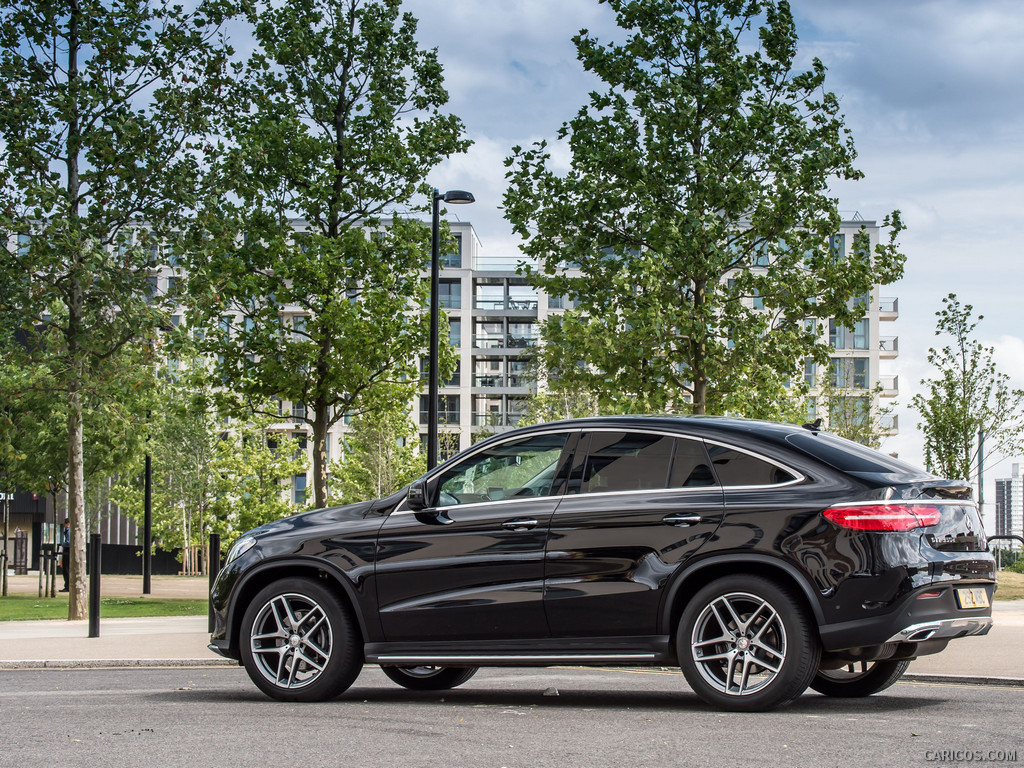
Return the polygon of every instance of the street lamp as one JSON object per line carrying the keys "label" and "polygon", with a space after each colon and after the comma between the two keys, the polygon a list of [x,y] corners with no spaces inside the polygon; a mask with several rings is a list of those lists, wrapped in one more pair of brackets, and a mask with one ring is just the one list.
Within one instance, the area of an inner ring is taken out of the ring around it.
{"label": "street lamp", "polygon": [[448,204],[469,204],[475,202],[474,194],[460,190],[451,190],[442,194],[435,188],[432,194],[432,236],[431,261],[430,330],[428,401],[428,423],[427,470],[433,469],[437,463],[438,437],[438,336],[439,314],[439,209],[441,200]]}

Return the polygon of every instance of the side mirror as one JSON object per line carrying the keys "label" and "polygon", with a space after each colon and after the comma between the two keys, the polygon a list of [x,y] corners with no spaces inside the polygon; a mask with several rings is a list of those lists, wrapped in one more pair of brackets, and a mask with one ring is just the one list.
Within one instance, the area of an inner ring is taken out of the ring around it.
{"label": "side mirror", "polygon": [[410,510],[415,511],[424,510],[427,506],[425,481],[422,479],[418,479],[411,484],[407,498],[407,504]]}

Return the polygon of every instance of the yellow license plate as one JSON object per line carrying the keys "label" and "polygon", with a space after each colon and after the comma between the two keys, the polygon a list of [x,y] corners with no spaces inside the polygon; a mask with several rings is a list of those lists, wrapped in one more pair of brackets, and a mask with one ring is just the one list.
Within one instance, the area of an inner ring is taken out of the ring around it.
{"label": "yellow license plate", "polygon": [[970,609],[987,608],[990,604],[987,592],[985,588],[958,588],[956,592],[957,601],[961,609]]}

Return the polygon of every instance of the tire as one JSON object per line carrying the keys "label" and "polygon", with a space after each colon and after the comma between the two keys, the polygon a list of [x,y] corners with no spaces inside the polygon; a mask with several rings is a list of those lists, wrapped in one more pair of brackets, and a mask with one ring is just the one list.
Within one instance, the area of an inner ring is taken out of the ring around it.
{"label": "tire", "polygon": [[837,670],[819,670],[810,684],[811,688],[827,696],[849,698],[868,696],[886,689],[899,680],[909,667],[910,660],[898,661],[857,662]]}
{"label": "tire", "polygon": [[458,668],[438,666],[422,666],[410,667],[382,666],[382,670],[391,680],[408,689],[426,691],[451,689],[463,684],[476,674],[479,668]]}
{"label": "tire", "polygon": [[272,583],[257,594],[245,612],[240,630],[241,659],[249,676],[256,686],[273,699],[290,702],[325,701],[334,698],[350,687],[361,669],[363,657],[361,640],[349,610],[336,595],[319,582],[302,578],[288,578]]}
{"label": "tire", "polygon": [[677,630],[676,645],[681,668],[690,687],[704,701],[720,709],[735,711],[764,711],[786,704],[802,694],[817,671],[821,651],[816,629],[800,602],[788,588],[764,577],[736,575],[717,579],[698,591],[683,611]]}

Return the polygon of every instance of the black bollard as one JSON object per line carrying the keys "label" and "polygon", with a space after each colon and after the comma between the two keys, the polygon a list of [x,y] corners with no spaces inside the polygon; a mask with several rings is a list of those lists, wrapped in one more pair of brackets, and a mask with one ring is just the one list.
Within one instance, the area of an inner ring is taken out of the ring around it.
{"label": "black bollard", "polygon": [[[209,539],[209,587],[211,592],[221,567],[220,535],[216,533],[211,533]],[[208,628],[211,633],[214,631],[214,614],[211,600],[209,607],[208,616]]]}
{"label": "black bollard", "polygon": [[91,538],[89,600],[88,612],[89,620],[89,638],[96,638],[100,636],[99,624],[100,618],[100,582],[101,560],[101,534],[92,534]]}

